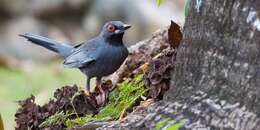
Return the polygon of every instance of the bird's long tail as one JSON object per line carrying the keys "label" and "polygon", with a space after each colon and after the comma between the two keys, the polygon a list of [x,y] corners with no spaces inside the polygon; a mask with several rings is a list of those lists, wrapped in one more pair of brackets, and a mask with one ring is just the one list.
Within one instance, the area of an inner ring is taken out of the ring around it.
{"label": "bird's long tail", "polygon": [[74,47],[66,44],[63,44],[48,38],[37,35],[32,34],[28,33],[24,33],[26,34],[20,34],[18,35],[25,38],[29,41],[30,41],[35,44],[39,45],[55,52],[60,54],[64,57],[65,57],[69,56],[74,48],[72,48]]}

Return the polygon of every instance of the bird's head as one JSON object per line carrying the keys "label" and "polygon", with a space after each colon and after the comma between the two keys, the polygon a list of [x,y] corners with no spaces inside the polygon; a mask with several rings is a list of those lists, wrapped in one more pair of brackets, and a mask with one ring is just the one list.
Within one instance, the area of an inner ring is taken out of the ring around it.
{"label": "bird's head", "polygon": [[104,25],[100,34],[101,36],[107,40],[117,41],[118,40],[122,40],[123,36],[125,31],[131,27],[131,25],[126,24],[120,21],[111,21],[109,22],[108,22]]}

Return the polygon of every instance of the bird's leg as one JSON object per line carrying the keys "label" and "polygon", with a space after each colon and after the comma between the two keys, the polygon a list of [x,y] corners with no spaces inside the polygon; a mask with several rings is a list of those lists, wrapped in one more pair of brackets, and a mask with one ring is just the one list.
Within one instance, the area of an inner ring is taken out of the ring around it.
{"label": "bird's leg", "polygon": [[101,85],[102,85],[101,78],[98,78],[97,76],[96,81],[96,85],[98,88],[101,94],[101,105],[103,106],[106,100],[106,94]]}
{"label": "bird's leg", "polygon": [[90,95],[90,82],[91,78],[87,77],[86,86],[86,90],[85,91],[86,95]]}

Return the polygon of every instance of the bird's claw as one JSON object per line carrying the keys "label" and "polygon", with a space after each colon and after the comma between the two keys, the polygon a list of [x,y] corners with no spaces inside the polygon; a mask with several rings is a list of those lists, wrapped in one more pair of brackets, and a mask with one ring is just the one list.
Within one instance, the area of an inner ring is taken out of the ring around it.
{"label": "bird's claw", "polygon": [[105,91],[103,89],[101,84],[98,84],[97,86],[99,93],[99,95],[97,97],[97,101],[100,106],[104,106],[107,100],[107,95]]}
{"label": "bird's claw", "polygon": [[97,101],[97,104],[101,106],[104,106],[106,102],[106,96],[105,98],[104,94],[101,94],[96,97]]}
{"label": "bird's claw", "polygon": [[106,93],[101,93],[101,102],[102,104],[100,105],[104,106],[106,102]]}

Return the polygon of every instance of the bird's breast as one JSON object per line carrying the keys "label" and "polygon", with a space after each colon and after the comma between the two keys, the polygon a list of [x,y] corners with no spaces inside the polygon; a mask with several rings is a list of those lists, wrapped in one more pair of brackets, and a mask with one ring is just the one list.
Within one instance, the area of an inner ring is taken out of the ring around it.
{"label": "bird's breast", "polygon": [[112,45],[112,47],[105,49],[107,50],[102,51],[102,53],[103,53],[99,59],[100,59],[100,62],[104,63],[105,68],[109,68],[108,67],[115,71],[114,69],[117,69],[123,62],[126,58],[128,54],[128,52],[126,48],[124,47],[116,47],[118,46],[114,47]]}
{"label": "bird's breast", "polygon": [[88,73],[89,73],[94,77],[100,77],[109,75],[115,72],[122,64],[128,55],[128,52],[126,47],[124,46],[106,46],[108,47],[104,47],[101,51],[100,49],[99,55],[96,60],[95,63],[88,67]]}

